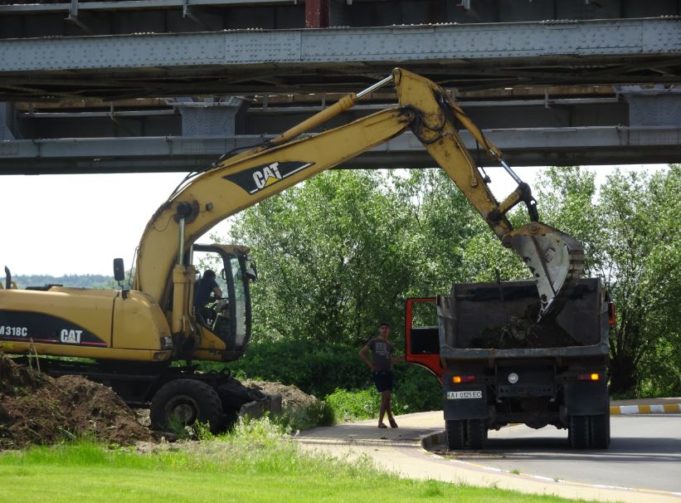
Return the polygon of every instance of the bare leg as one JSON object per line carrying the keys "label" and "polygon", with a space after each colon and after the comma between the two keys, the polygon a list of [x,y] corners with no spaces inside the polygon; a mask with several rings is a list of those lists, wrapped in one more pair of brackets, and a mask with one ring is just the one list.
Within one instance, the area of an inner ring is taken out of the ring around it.
{"label": "bare leg", "polygon": [[386,411],[388,411],[390,417],[389,407],[390,397],[390,391],[382,391],[381,394],[380,410],[379,417],[379,425],[378,423],[379,428],[384,428],[386,427],[383,422]]}
{"label": "bare leg", "polygon": [[391,408],[391,402],[392,394],[391,390],[389,390],[385,392],[387,395],[386,411],[387,413],[389,422],[392,428],[397,428],[397,424],[393,416]]}

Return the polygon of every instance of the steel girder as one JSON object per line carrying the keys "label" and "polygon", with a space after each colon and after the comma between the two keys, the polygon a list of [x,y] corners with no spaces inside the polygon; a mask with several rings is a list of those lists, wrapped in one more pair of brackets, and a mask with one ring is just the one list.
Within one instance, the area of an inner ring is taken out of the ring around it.
{"label": "steel girder", "polygon": [[112,97],[243,93],[295,90],[355,90],[389,71],[390,67],[402,65],[445,84],[460,87],[495,87],[528,83],[591,83],[678,82],[681,74],[681,20],[674,18],[432,25],[294,30],[245,30],[212,32],[0,40],[0,99],[90,96]]}
{"label": "steel girder", "polygon": [[[95,173],[110,172],[191,171],[205,169],[222,154],[236,148],[256,144],[264,140],[264,136],[241,135],[233,137],[159,137],[17,140],[0,141],[0,174]],[[501,148],[513,165],[592,165],[630,163],[656,163],[681,162],[681,126],[621,127],[601,126],[597,127],[513,129],[487,131],[488,137]],[[418,140],[408,132],[342,165],[341,168],[421,168],[432,167],[433,163]],[[467,146],[474,154],[476,145],[468,134],[462,133]],[[481,158],[483,165],[492,166],[487,159]]]}

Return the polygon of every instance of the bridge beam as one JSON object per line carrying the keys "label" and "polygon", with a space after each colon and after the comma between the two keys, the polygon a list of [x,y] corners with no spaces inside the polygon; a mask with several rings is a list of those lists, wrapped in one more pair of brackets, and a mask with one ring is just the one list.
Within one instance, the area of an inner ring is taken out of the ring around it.
{"label": "bridge beam", "polygon": [[[221,155],[233,149],[257,144],[267,137],[252,135],[240,135],[232,137],[161,137],[11,140],[0,142],[0,175],[19,174],[39,174],[192,171],[205,169]],[[487,131],[489,138],[499,146],[513,165],[599,165],[608,164],[681,162],[681,126],[618,127],[612,126],[594,127],[516,129]],[[340,166],[344,168],[425,168],[433,166],[433,162],[417,139],[410,133],[406,133]],[[475,154],[475,143],[465,131],[462,135],[468,148]],[[488,159],[482,158],[482,163],[487,166],[495,166]]]}
{"label": "bridge beam", "polygon": [[102,96],[113,97],[247,93],[307,89],[354,90],[386,74],[394,66],[401,65],[455,87],[489,88],[520,84],[678,82],[681,74],[681,23],[678,19],[657,18],[577,21],[431,25],[293,30],[245,30],[210,32],[0,40],[0,98],[13,99],[26,98]]}

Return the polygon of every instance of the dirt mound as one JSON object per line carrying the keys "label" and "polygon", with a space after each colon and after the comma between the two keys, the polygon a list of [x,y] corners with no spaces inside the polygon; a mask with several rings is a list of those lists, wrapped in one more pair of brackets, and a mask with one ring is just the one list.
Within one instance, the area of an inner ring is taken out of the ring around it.
{"label": "dirt mound", "polygon": [[137,421],[135,413],[110,388],[78,376],[64,376],[54,379],[27,367],[19,366],[6,356],[0,355],[0,449],[23,447],[32,444],[49,444],[62,440],[83,437],[119,444],[129,444],[139,440],[148,440],[151,432]]}
{"label": "dirt mound", "polygon": [[297,416],[313,409],[319,408],[322,402],[317,398],[304,392],[294,385],[287,385],[277,382],[270,382],[254,380],[245,380],[243,385],[266,395],[282,395],[282,405],[283,413],[292,416]]}

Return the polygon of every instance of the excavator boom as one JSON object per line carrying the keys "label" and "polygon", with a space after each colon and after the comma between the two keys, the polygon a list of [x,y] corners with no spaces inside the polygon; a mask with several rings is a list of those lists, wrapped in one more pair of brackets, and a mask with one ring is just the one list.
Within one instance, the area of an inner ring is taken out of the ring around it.
{"label": "excavator boom", "polygon": [[[133,287],[146,293],[163,307],[171,304],[173,269],[196,239],[220,221],[320,172],[338,165],[411,129],[440,167],[446,172],[506,246],[511,247],[529,267],[537,283],[541,300],[541,317],[554,307],[564,284],[581,273],[582,247],[577,241],[563,233],[539,222],[535,203],[530,190],[503,161],[500,150],[492,145],[447,93],[431,81],[402,69],[395,69],[390,77],[360,93],[350,95],[266,143],[221,160],[209,169],[197,174],[176,190],[154,215],[148,224],[139,245]],[[457,123],[463,125],[489,154],[498,159],[519,183],[518,188],[500,203],[496,200],[477,166],[470,157],[457,131]],[[400,104],[342,126],[311,136],[302,135],[348,109],[362,96],[392,81]],[[532,222],[515,230],[506,217],[507,212],[521,202],[526,203]]]}

